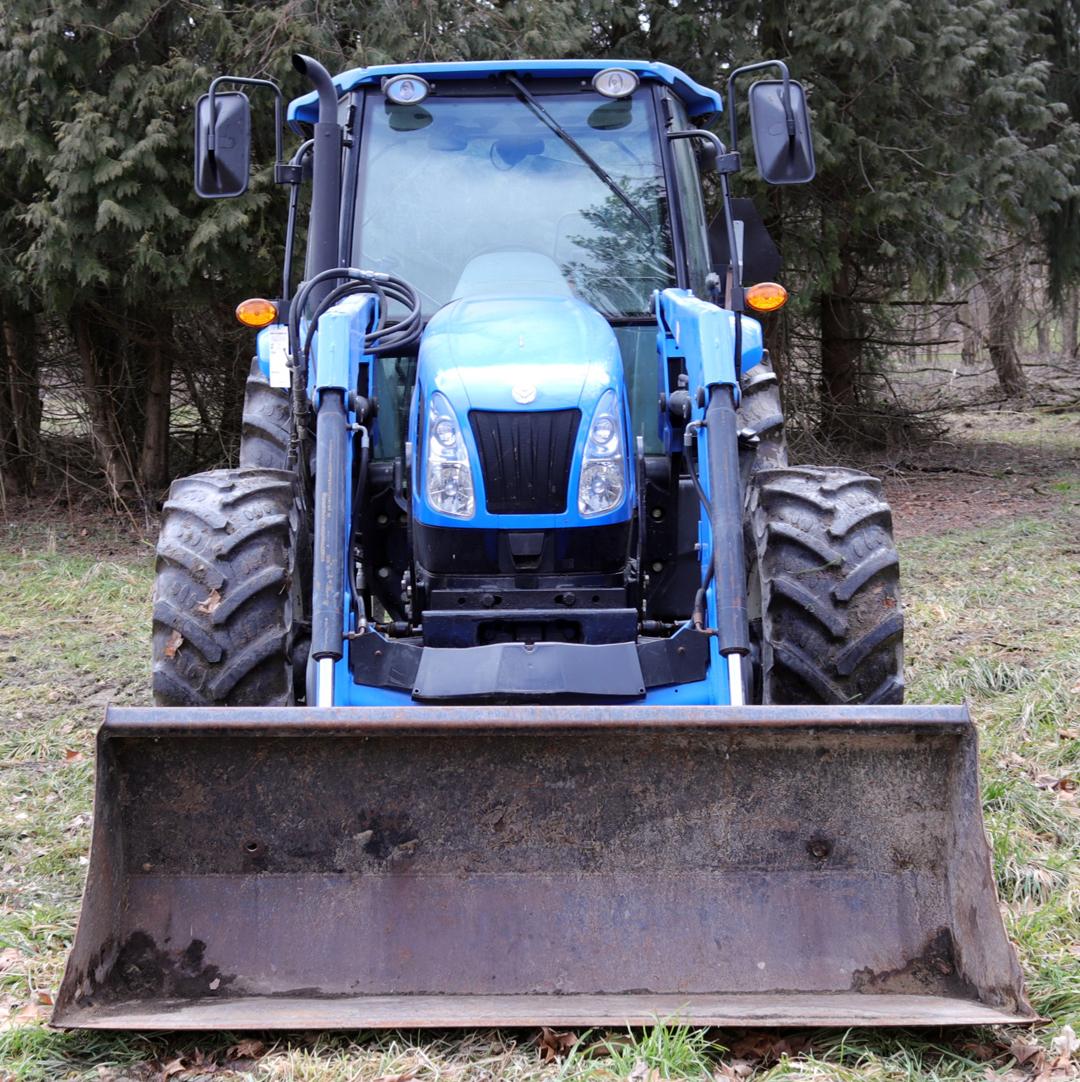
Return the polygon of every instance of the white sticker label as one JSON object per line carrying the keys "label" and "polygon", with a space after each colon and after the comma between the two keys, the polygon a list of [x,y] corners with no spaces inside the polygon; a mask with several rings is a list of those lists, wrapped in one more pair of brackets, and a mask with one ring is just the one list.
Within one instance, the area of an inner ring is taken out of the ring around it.
{"label": "white sticker label", "polygon": [[288,388],[291,382],[288,361],[288,329],[284,327],[271,327],[266,333],[269,358],[269,382],[271,387],[278,388]]}

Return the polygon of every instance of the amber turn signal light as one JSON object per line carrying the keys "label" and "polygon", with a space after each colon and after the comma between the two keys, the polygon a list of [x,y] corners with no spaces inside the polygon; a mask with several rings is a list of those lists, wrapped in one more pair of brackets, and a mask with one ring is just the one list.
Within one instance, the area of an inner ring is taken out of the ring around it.
{"label": "amber turn signal light", "polygon": [[762,282],[749,287],[744,294],[745,304],[756,312],[767,313],[776,311],[784,306],[788,298],[787,290],[780,284],[773,282]]}
{"label": "amber turn signal light", "polygon": [[276,305],[271,301],[261,298],[253,298],[242,301],[235,310],[236,317],[241,324],[254,328],[262,328],[274,322],[277,318],[278,314]]}

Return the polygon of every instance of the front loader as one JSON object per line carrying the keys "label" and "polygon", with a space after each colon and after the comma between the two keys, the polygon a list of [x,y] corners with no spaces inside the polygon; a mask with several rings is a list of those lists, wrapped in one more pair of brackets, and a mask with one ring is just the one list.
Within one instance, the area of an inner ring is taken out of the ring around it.
{"label": "front loader", "polygon": [[[999,915],[979,804],[975,733],[965,707],[904,705],[898,561],[880,483],[854,469],[788,466],[779,391],[755,317],[783,303],[775,252],[752,208],[728,190],[740,163],[735,118],[736,79],[771,67],[747,92],[758,171],[771,184],[808,182],[815,171],[804,92],[779,62],[735,70],[727,82],[728,143],[699,119],[721,111],[722,97],[662,63],[578,60],[424,64],[356,69],[333,78],[312,58],[294,59],[315,90],[287,107],[301,146],[274,174],[291,189],[281,296],[240,305],[240,319],[260,329],[245,401],[240,466],[176,480],[163,510],[153,611],[154,708],[110,709],[99,734],[93,843],[81,919],[55,1010],[55,1025],[117,1029],[260,1029],[642,1024],[666,1017],[703,1025],[941,1025],[1031,1020],[1019,968]],[[220,84],[275,85],[222,77],[196,108],[196,189],[212,199],[240,194],[249,182],[249,99]],[[293,289],[291,266],[301,187],[311,184],[304,279]],[[714,187],[723,211],[709,228],[702,181]]]}

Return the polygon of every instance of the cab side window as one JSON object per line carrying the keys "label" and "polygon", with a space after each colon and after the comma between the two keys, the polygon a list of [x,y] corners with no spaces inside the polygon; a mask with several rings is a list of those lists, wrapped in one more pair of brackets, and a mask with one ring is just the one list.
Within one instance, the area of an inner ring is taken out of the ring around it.
{"label": "cab side window", "polygon": [[[707,240],[707,228],[701,183],[695,152],[695,141],[690,139],[671,140],[679,209],[689,274],[688,286],[695,295],[703,299],[709,299],[705,280],[711,269]],[[684,106],[677,98],[671,97],[669,101],[674,120],[671,130],[684,130],[696,126],[688,119]]]}

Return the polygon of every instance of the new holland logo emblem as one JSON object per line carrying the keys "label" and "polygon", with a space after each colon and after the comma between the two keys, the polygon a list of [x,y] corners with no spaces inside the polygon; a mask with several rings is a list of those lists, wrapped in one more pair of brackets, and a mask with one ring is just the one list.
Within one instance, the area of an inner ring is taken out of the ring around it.
{"label": "new holland logo emblem", "polygon": [[516,402],[523,405],[531,403],[535,400],[537,393],[536,385],[522,383],[515,385],[512,389],[512,396]]}

